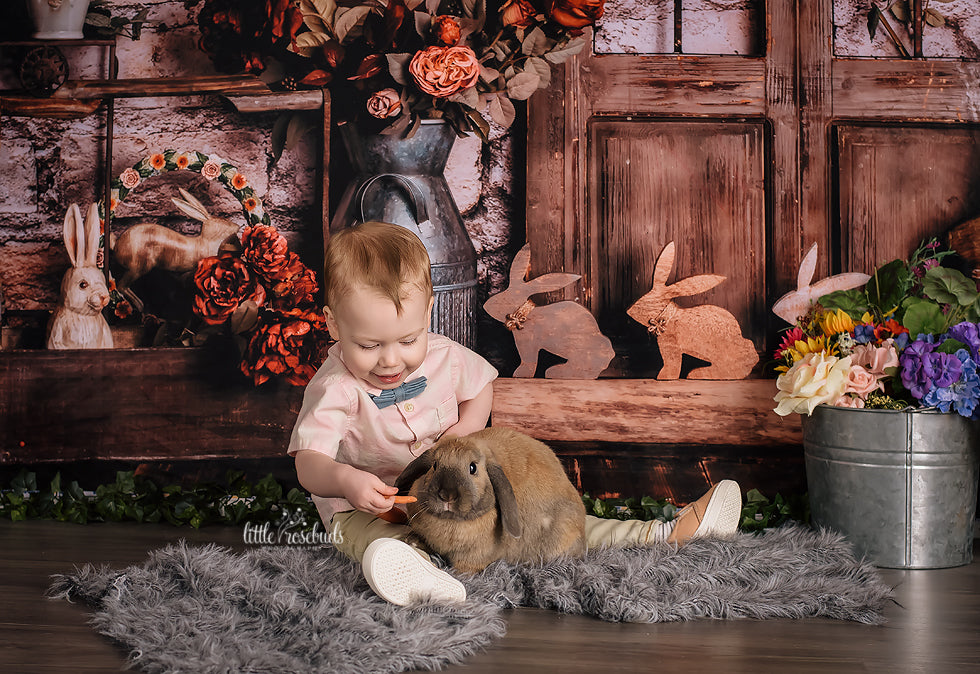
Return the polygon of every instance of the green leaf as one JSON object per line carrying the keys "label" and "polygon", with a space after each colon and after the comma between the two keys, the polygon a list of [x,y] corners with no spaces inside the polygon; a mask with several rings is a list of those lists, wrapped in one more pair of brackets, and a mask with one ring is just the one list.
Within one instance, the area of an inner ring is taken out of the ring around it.
{"label": "green leaf", "polygon": [[527,100],[538,88],[540,78],[536,72],[525,71],[516,74],[515,76],[507,81],[507,90],[509,98],[516,100]]}
{"label": "green leaf", "polygon": [[580,52],[587,43],[585,36],[579,36],[572,40],[563,48],[548,52],[544,56],[549,62],[557,64],[565,61],[572,56]]}
{"label": "green leaf", "polygon": [[882,316],[899,306],[906,294],[910,281],[911,275],[904,260],[893,260],[877,269],[866,284],[865,291],[870,307],[878,310]]}
{"label": "green leaf", "polygon": [[819,297],[818,303],[826,309],[831,310],[842,310],[855,320],[860,320],[863,315],[869,311],[867,297],[863,289],[838,290]]}
{"label": "green leaf", "polygon": [[543,30],[539,27],[535,26],[533,30],[526,36],[521,45],[522,53],[528,56],[539,56],[547,51],[548,39]]}
{"label": "green leaf", "polygon": [[914,339],[920,334],[942,333],[945,328],[945,318],[939,305],[932,301],[913,297],[908,303],[902,321],[903,325],[909,330],[910,336]]}
{"label": "green leaf", "polygon": [[955,339],[948,338],[936,348],[936,352],[948,354],[954,354],[961,349],[967,349],[966,344]]}
{"label": "green leaf", "polygon": [[976,302],[980,294],[976,289],[976,283],[969,279],[957,270],[944,267],[934,267],[926,272],[922,282],[923,286],[923,291],[926,296],[943,304],[958,304],[962,306],[967,306]]}

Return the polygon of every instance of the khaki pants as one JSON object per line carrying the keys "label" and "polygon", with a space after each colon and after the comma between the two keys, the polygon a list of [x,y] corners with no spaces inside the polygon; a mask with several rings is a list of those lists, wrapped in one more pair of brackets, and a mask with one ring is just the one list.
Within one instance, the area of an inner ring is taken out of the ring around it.
{"label": "khaki pants", "polygon": [[[367,545],[379,538],[393,538],[404,541],[412,531],[407,525],[391,523],[364,512],[352,510],[335,513],[330,524],[335,547],[349,557],[360,563]],[[650,545],[665,539],[669,531],[667,526],[656,520],[652,521],[604,519],[586,515],[586,543],[588,548],[619,547],[630,545]]]}

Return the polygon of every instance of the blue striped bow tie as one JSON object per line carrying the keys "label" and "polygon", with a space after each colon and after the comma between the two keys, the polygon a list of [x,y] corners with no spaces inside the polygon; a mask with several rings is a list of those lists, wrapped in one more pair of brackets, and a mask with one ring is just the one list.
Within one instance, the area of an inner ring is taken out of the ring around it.
{"label": "blue striped bow tie", "polygon": [[426,377],[422,376],[409,382],[405,382],[394,389],[383,390],[379,395],[371,395],[373,401],[380,410],[389,406],[415,397],[425,390],[427,382]]}

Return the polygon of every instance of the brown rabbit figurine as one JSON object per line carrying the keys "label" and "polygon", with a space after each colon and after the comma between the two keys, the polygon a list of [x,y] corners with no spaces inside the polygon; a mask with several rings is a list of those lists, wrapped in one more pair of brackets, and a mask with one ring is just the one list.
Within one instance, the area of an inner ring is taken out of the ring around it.
{"label": "brown rabbit figurine", "polygon": [[657,380],[671,380],[680,378],[683,353],[707,361],[712,365],[691,369],[688,379],[741,379],[749,375],[759,358],[752,341],[743,337],[736,317],[720,306],[703,305],[683,309],[673,301],[677,298],[705,292],[725,280],[725,276],[711,274],[692,276],[667,285],[675,257],[674,243],[670,242],[664,248],[656,263],[653,278],[653,287],[626,310],[629,316],[646,327],[656,338],[663,362],[663,367],[657,376]]}
{"label": "brown rabbit figurine", "polygon": [[80,208],[75,204],[71,204],[65,217],[63,236],[72,266],[63,277],[60,300],[48,324],[46,346],[50,349],[72,349],[113,348],[113,340],[109,326],[101,312],[109,300],[109,293],[103,273],[97,266],[100,233],[98,209],[97,204],[92,204],[83,223]]}
{"label": "brown rabbit figurine", "polygon": [[536,372],[539,352],[543,349],[568,361],[549,367],[545,373],[545,378],[580,379],[596,379],[616,355],[610,340],[601,333],[594,317],[588,309],[573,301],[565,300],[539,306],[530,298],[534,295],[561,290],[580,279],[579,275],[564,273],[547,273],[528,280],[531,254],[529,245],[525,245],[516,255],[511,266],[509,287],[503,291],[490,297],[483,306],[491,317],[505,324],[512,332],[522,362],[513,373],[513,377],[533,377]]}
{"label": "brown rabbit figurine", "polygon": [[509,428],[493,427],[464,436],[442,439],[406,467],[395,483],[400,489],[407,489],[418,501],[407,505],[409,524],[417,536],[460,571],[475,574],[497,559],[513,562],[539,562],[565,555],[579,556],[585,553],[585,509],[581,497],[569,480],[553,451],[543,443]]}
{"label": "brown rabbit figurine", "polygon": [[174,205],[185,214],[201,222],[201,234],[194,236],[183,235],[165,226],[151,223],[140,223],[126,229],[112,244],[113,253],[117,261],[127,270],[119,282],[119,288],[139,306],[141,302],[127,291],[133,282],[155,268],[176,272],[186,272],[194,270],[202,258],[217,254],[222,243],[238,231],[240,226],[228,220],[212,216],[204,205],[184,189],[179,189],[182,199],[172,198]]}

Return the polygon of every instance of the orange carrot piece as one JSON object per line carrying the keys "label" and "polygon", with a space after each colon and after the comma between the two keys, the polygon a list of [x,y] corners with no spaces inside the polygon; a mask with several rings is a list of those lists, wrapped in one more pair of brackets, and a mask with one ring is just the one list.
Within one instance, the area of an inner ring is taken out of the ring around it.
{"label": "orange carrot piece", "polygon": [[396,495],[394,498],[394,504],[405,504],[417,502],[417,498],[413,496],[405,496]]}

